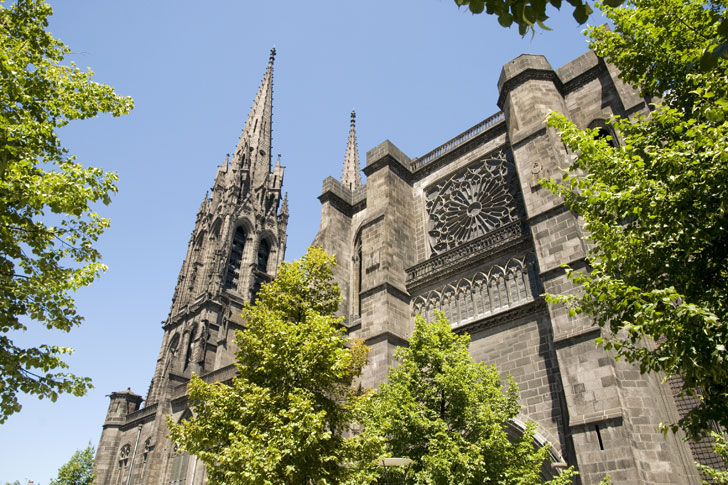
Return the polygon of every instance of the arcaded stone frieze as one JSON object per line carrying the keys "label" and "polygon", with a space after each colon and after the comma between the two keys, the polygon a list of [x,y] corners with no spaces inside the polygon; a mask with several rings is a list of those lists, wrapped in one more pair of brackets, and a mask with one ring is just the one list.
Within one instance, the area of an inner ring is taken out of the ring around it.
{"label": "arcaded stone frieze", "polygon": [[429,321],[435,319],[435,310],[442,311],[453,326],[457,327],[487,316],[533,301],[535,281],[532,256],[525,255],[518,258],[512,258],[502,265],[495,265],[488,269],[433,290],[414,298],[411,305],[413,317],[419,314]]}

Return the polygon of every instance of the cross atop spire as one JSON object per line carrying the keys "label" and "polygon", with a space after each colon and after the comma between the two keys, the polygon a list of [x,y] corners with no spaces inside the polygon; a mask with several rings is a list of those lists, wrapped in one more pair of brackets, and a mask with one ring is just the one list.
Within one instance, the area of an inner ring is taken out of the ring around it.
{"label": "cross atop spire", "polygon": [[361,180],[357,141],[356,139],[355,124],[356,115],[354,110],[352,110],[351,115],[350,129],[347,148],[346,151],[344,167],[341,180],[343,185],[352,190],[361,186]]}
{"label": "cross atop spire", "polygon": [[269,62],[259,89],[235,151],[233,159],[233,167],[240,169],[249,167],[254,188],[259,187],[264,183],[271,166],[272,112],[273,70],[276,51],[273,47],[270,52]]}

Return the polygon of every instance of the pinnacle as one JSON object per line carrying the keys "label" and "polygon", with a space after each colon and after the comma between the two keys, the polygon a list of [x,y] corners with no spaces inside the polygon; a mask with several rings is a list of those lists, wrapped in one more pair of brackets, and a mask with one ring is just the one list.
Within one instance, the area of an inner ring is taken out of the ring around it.
{"label": "pinnacle", "polygon": [[279,214],[287,216],[289,211],[288,206],[288,196],[287,191],[284,196],[284,198]]}
{"label": "pinnacle", "polygon": [[356,113],[352,109],[351,116],[350,129],[348,141],[345,158],[344,167],[341,180],[342,184],[351,190],[353,190],[361,186],[361,179],[355,125]]}

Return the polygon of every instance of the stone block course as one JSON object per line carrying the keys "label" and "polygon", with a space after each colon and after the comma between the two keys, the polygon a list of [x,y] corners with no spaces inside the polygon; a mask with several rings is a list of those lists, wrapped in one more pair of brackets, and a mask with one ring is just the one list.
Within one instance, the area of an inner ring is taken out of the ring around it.
{"label": "stone block course", "polygon": [[[470,333],[472,359],[496,366],[504,379],[510,374],[520,388],[521,421],[535,420],[539,437],[549,442],[558,460],[578,468],[582,484],[597,484],[608,472],[614,484],[698,483],[688,447],[676,439],[666,439],[656,430],[659,421],[675,420],[677,413],[670,394],[659,382],[659,376],[645,376],[593,344],[602,331],[583,315],[571,316],[563,305],[546,306],[540,295],[574,293],[581,291],[564,274],[562,263],[584,272],[586,252],[582,222],[538,182],[545,178],[559,178],[572,159],[554,129],[545,128],[544,118],[553,110],[563,113],[582,128],[615,114],[630,115],[645,109],[644,101],[618,79],[616,70],[589,52],[555,71],[543,56],[522,55],[505,65],[498,81],[500,112],[418,159],[411,159],[388,140],[366,152],[366,186],[359,183],[354,126],[352,121],[343,183],[330,177],[322,182],[320,229],[313,242],[338,257],[336,277],[344,296],[338,312],[345,317],[351,337],[363,338],[371,350],[360,383],[365,388],[376,388],[395,363],[393,353],[412,333],[414,312],[431,315],[435,309],[446,309],[456,331]],[[120,448],[136,439],[140,423],[142,441],[151,438],[152,447],[147,464],[136,462],[131,483],[161,484],[184,478],[191,485],[205,483],[204,467],[188,457],[184,477],[170,476],[182,460],[166,437],[165,415],[171,412],[174,420],[182,419],[188,409],[183,389],[193,366],[202,367],[209,378],[218,378],[234,359],[233,330],[244,325],[238,315],[256,277],[254,269],[261,237],[270,237],[274,268],[283,258],[288,208],[272,215],[259,208],[247,208],[247,213],[234,213],[229,194],[239,192],[235,179],[220,167],[211,202],[206,199],[197,220],[164,335],[147,404],[160,406],[140,415],[129,410],[117,416],[111,410],[97,452],[98,484],[117,484]],[[248,230],[237,288],[226,288],[209,282],[226,275],[233,233],[239,223]],[[191,327],[204,321],[209,337],[200,361],[186,362],[187,349],[196,341]],[[217,210],[224,225],[216,248],[195,248],[196,235],[214,233]],[[436,207],[429,201],[445,193],[447,182],[470,169],[475,170]],[[485,166],[513,171],[512,180],[488,174]],[[271,195],[280,199],[280,182],[265,187]],[[473,172],[490,180],[490,184],[473,184]],[[427,293],[429,306],[415,306],[415,301]]]}

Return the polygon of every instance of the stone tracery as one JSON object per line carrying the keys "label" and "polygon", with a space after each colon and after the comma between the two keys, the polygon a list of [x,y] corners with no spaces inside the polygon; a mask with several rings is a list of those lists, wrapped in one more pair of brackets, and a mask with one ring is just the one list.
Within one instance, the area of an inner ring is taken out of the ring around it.
{"label": "stone tracery", "polygon": [[524,257],[510,260],[503,266],[495,266],[486,272],[480,272],[469,278],[464,278],[453,284],[426,293],[415,298],[412,304],[412,317],[420,313],[427,321],[433,321],[435,309],[444,312],[451,324],[457,326],[533,300],[532,284],[534,280],[532,266],[528,258]]}
{"label": "stone tracery", "polygon": [[440,253],[483,235],[492,230],[519,218],[519,210],[513,192],[513,167],[504,158],[479,161],[453,175],[446,180],[430,188],[427,193],[426,207],[428,214],[428,232],[433,253]]}

